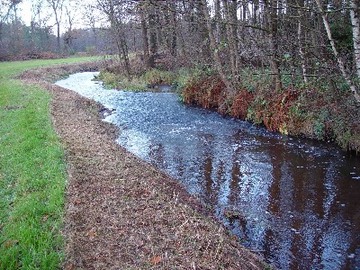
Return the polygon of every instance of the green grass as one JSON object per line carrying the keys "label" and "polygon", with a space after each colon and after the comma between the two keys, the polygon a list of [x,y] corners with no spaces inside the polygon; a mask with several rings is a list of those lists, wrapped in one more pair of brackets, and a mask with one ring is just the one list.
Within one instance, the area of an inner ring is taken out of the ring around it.
{"label": "green grass", "polygon": [[72,63],[92,60],[92,58],[69,58],[71,59],[43,60],[16,62],[4,62],[0,64],[0,204],[0,269],[59,269],[63,258],[63,239],[61,235],[61,229],[63,225],[64,203],[64,194],[66,183],[66,178],[63,149],[55,132],[51,122],[49,106],[51,97],[47,91],[37,86],[25,85],[13,77],[27,69],[58,64]]}

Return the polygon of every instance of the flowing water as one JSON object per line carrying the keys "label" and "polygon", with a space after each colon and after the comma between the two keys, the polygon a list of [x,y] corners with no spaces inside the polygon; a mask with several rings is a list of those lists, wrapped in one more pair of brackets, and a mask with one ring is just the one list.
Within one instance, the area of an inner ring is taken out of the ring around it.
{"label": "flowing water", "polygon": [[244,245],[264,257],[267,262],[280,269],[360,269],[360,157],[350,157],[333,145],[283,136],[269,132],[245,122],[224,117],[207,110],[183,105],[174,93],[158,92],[137,93],[104,89],[101,84],[92,80],[95,73],[88,72],[75,74],[64,80],[58,81],[57,85],[73,90],[86,97],[93,99],[115,111],[104,119],[120,127],[118,143],[139,157],[153,164],[181,182],[191,194],[199,197],[225,225],[230,231],[237,235]]}

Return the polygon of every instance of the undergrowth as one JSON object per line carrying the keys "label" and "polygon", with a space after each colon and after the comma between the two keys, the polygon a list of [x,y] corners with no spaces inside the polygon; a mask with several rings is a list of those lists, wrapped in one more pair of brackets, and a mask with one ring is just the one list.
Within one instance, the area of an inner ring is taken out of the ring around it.
{"label": "undergrowth", "polygon": [[342,149],[360,151],[360,125],[358,120],[360,116],[359,104],[356,103],[349,90],[340,79],[327,84],[322,81],[312,81],[306,85],[302,84],[291,85],[287,82],[287,78],[283,75],[284,83],[284,88],[280,91],[271,90],[271,79],[266,70],[254,71],[243,69],[239,87],[233,94],[228,92],[220,77],[216,74],[209,75],[204,72],[193,77],[184,84],[182,94],[184,102],[198,105],[205,108],[216,109],[219,113],[228,115],[255,123],[259,125],[264,125],[268,130],[278,132],[287,135],[301,136],[320,140],[335,141]]}
{"label": "undergrowth", "polygon": [[135,75],[130,78],[126,76],[121,73],[114,73],[106,70],[102,70],[96,79],[102,81],[107,88],[112,89],[116,89],[132,91],[145,91],[158,85],[173,85],[176,80],[176,75],[172,72],[168,71],[164,71],[157,69],[152,69],[140,75]]}
{"label": "undergrowth", "polygon": [[289,71],[284,71],[282,78],[283,89],[279,91],[272,90],[271,70],[264,68],[253,69],[245,68],[241,71],[234,90],[230,92],[226,90],[226,86],[215,70],[210,67],[198,66],[192,68],[179,68],[173,72],[157,69],[147,70],[139,67],[137,72],[130,80],[123,76],[121,71],[110,67],[101,72],[99,79],[104,81],[108,87],[140,91],[146,91],[158,84],[166,84],[173,85],[183,102],[200,106],[204,108],[216,110],[222,114],[249,121],[256,124],[265,126],[268,130],[285,134],[335,142],[344,149],[360,151],[360,128],[359,124],[360,114],[359,105],[354,100],[344,80],[334,76],[330,79],[322,78],[309,79],[307,85],[303,81],[300,73],[292,75]]}

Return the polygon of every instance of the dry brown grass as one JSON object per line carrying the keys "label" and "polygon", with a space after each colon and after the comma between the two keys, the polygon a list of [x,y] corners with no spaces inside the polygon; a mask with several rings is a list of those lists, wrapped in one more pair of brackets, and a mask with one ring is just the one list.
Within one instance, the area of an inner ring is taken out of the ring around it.
{"label": "dry brown grass", "polygon": [[[64,231],[66,242],[66,258],[63,269],[234,269],[263,269],[265,266],[258,257],[247,250],[217,222],[205,213],[201,204],[187,193],[177,182],[148,164],[140,160],[115,143],[117,128],[102,121],[99,116],[100,105],[84,98],[71,91],[48,84],[43,84],[53,93],[53,99],[51,111],[54,125],[62,141],[66,151],[66,160],[68,167],[68,181],[65,226]],[[32,78],[29,72],[25,77]]]}

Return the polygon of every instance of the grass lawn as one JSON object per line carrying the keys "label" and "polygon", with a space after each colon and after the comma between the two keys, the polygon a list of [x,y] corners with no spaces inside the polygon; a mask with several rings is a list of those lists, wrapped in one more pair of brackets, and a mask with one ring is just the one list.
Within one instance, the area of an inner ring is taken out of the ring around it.
{"label": "grass lawn", "polygon": [[66,183],[66,173],[62,147],[52,125],[49,108],[51,97],[47,91],[37,86],[24,84],[14,77],[27,69],[48,66],[57,64],[74,63],[95,60],[94,58],[82,58],[9,62],[0,62],[0,269],[59,269],[63,258],[63,239],[61,235],[61,229],[63,225],[64,203],[64,195]]}

